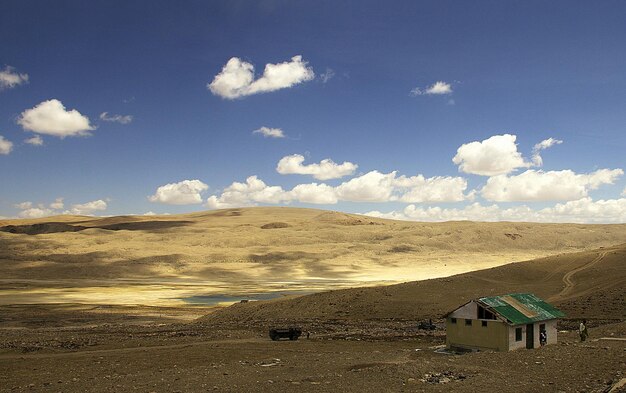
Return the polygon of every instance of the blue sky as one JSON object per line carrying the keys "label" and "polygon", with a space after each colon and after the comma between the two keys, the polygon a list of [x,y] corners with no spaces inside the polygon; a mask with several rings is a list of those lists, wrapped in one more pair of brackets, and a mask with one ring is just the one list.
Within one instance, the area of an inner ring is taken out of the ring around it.
{"label": "blue sky", "polygon": [[34,217],[64,213],[103,215],[188,212],[214,208],[256,205],[283,205],[321,208],[404,219],[437,221],[453,219],[594,222],[626,222],[626,183],[624,176],[626,141],[625,2],[392,1],[388,2],[194,1],[171,2],[147,1],[8,1],[0,3],[0,217]]}

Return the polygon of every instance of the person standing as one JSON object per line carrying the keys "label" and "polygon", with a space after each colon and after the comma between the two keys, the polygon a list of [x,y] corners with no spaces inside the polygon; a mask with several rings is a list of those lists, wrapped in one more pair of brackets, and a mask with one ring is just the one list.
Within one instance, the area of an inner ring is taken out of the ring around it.
{"label": "person standing", "polygon": [[579,333],[581,342],[584,342],[587,338],[589,335],[588,330],[586,324],[586,320],[583,320],[580,324],[579,329]]}

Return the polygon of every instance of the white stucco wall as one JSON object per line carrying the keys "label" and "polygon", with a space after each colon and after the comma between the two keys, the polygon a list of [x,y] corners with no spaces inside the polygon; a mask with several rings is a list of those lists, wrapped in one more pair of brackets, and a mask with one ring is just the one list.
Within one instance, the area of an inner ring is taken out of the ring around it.
{"label": "white stucco wall", "polygon": [[[537,322],[533,324],[533,347],[536,348],[540,347],[540,325],[544,323],[547,334],[547,345],[557,343],[557,319],[552,320]],[[518,325],[516,326],[510,326],[508,331],[509,335],[509,349],[512,350],[526,348],[527,325]],[[515,342],[515,332],[516,328],[522,328],[522,340]]]}

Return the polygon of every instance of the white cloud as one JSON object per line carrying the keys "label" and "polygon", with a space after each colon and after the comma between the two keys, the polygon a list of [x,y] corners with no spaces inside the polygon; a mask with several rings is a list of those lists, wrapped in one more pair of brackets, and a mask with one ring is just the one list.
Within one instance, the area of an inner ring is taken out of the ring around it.
{"label": "white cloud", "polygon": [[587,196],[589,191],[595,189],[604,184],[613,184],[616,179],[624,173],[622,169],[602,169],[588,174],[578,174],[570,170],[554,171],[543,172],[543,171],[528,170],[518,175],[513,176],[501,175],[490,177],[481,191],[481,195],[486,199],[494,201],[567,201],[576,200]]}
{"label": "white cloud", "polygon": [[363,175],[352,179],[339,185],[336,189],[337,195],[341,200],[350,201],[377,202],[381,202],[395,200],[392,196],[394,189],[394,183],[396,172],[384,174],[374,170]]}
{"label": "white cloud", "polygon": [[464,144],[458,148],[457,152],[452,161],[459,166],[459,170],[466,173],[488,176],[492,176],[510,173],[516,169],[528,167],[532,165],[524,160],[520,152],[517,151],[516,136],[508,134],[496,135],[480,142],[476,141]]}
{"label": "white cloud", "polygon": [[324,159],[318,165],[317,163],[306,165],[302,165],[305,159],[304,156],[297,154],[283,157],[278,163],[276,168],[277,172],[284,175],[289,174],[293,174],[312,175],[315,179],[324,180],[340,178],[354,173],[359,166],[348,161],[341,164],[337,164],[330,159]]}
{"label": "white cloud", "polygon": [[59,214],[59,213],[51,209],[38,207],[33,207],[35,208],[29,208],[22,211],[18,214],[19,217],[24,218],[40,218],[57,214]]}
{"label": "white cloud", "polygon": [[236,57],[231,58],[223,68],[221,72],[217,74],[211,83],[207,86],[213,94],[228,99],[234,99],[260,93],[269,92],[291,87],[297,84],[312,80],[315,76],[312,68],[307,67],[307,62],[302,60],[302,56],[293,56],[291,61],[277,64],[266,64],[264,71],[262,76],[254,81],[254,66]]}
{"label": "white cloud", "polygon": [[408,178],[401,176],[395,180],[395,185],[410,188],[398,199],[403,202],[415,203],[452,202],[464,201],[469,197],[463,194],[467,187],[467,182],[464,178],[458,177],[439,177],[425,178],[422,174]]}
{"label": "white cloud", "polygon": [[167,204],[181,205],[202,203],[201,193],[209,188],[209,186],[199,180],[185,180],[180,182],[168,184],[158,187],[154,195],[148,197],[149,201]]}
{"label": "white cloud", "polygon": [[593,201],[590,197],[586,197],[579,200],[567,202],[563,204],[556,204],[553,208],[543,209],[540,213],[545,217],[544,221],[551,222],[577,222],[600,223],[626,223],[626,198],[610,200],[603,200]]}
{"label": "white cloud", "polygon": [[56,198],[54,202],[50,204],[50,208],[55,209],[63,209],[64,207],[64,198],[63,198],[59,197],[61,198]]}
{"label": "white cloud", "polygon": [[62,211],[64,205],[63,198],[56,198],[54,202],[50,203],[48,208],[45,204],[41,203],[35,207],[32,202],[28,201],[19,203],[13,206],[21,210],[18,214],[19,217],[24,218],[40,218],[49,216],[62,214],[85,215],[91,215],[97,211],[102,211],[107,209],[107,202],[103,200],[96,200],[81,204],[76,204],[72,205],[70,210]]}
{"label": "white cloud", "polygon": [[13,149],[13,143],[2,136],[0,134],[0,155],[8,155]]}
{"label": "white cloud", "polygon": [[262,203],[275,204],[283,202],[287,202],[291,199],[290,195],[278,186],[268,186],[256,176],[251,176],[246,179],[246,183],[234,182],[228,187],[224,189],[220,197],[214,195],[209,197],[206,204],[207,207],[215,209],[250,206],[254,206],[258,203]]}
{"label": "white cloud", "polygon": [[337,198],[333,187],[323,184],[314,183],[297,185],[290,191],[286,191],[278,186],[269,186],[256,176],[251,176],[247,178],[245,183],[234,182],[229,187],[225,188],[219,197],[215,195],[208,197],[206,206],[213,209],[232,208],[237,207],[254,206],[260,203],[273,204],[288,203],[295,200],[303,203],[320,204],[332,204],[337,203]]}
{"label": "white cloud", "polygon": [[249,177],[245,183],[234,182],[219,195],[209,196],[206,206],[210,208],[227,208],[247,206],[253,206],[259,203],[277,204],[297,201],[302,203],[323,204],[335,204],[340,201],[357,202],[383,202],[396,201],[430,203],[435,202],[455,202],[473,199],[473,192],[468,195],[462,194],[468,185],[464,178],[441,177],[425,178],[421,175],[410,177],[396,177],[396,171],[385,174],[376,171],[371,172],[349,180],[335,187],[322,183],[299,184],[289,191],[285,190],[278,186],[269,186],[255,176]]}
{"label": "white cloud", "polygon": [[28,74],[22,74],[15,72],[14,68],[10,66],[6,66],[4,70],[0,70],[0,90],[13,88],[17,86],[28,82],[29,78]]}
{"label": "white cloud", "polygon": [[35,137],[29,138],[24,140],[25,143],[35,146],[42,146],[44,142],[43,143],[43,139],[38,135],[33,136]]}
{"label": "white cloud", "polygon": [[320,78],[323,84],[327,83],[330,80],[335,77],[336,74],[335,74],[334,70],[330,69],[331,68],[326,68],[326,71],[320,75]]}
{"label": "white cloud", "polygon": [[401,220],[437,222],[466,220],[477,221],[503,221],[526,222],[599,223],[626,223],[626,198],[594,201],[589,197],[576,200],[538,210],[534,210],[524,205],[504,209],[495,204],[488,206],[484,206],[478,203],[474,203],[463,208],[452,208],[446,209],[439,207],[424,208],[409,204],[404,210],[385,213],[378,211],[371,211],[364,214],[369,216]]}
{"label": "white cloud", "polygon": [[99,116],[100,119],[104,121],[111,122],[116,122],[122,124],[127,124],[131,123],[133,119],[133,115],[118,115],[120,114],[109,115],[108,112],[102,112]]}
{"label": "white cloud", "polygon": [[545,140],[544,140],[539,143],[534,145],[533,150],[533,155],[532,159],[535,166],[542,166],[543,162],[542,158],[540,154],[540,151],[551,147],[557,144],[562,144],[563,141],[555,139],[551,137]]}
{"label": "white cloud", "polygon": [[107,203],[103,200],[100,199],[82,204],[73,204],[70,210],[65,212],[66,214],[81,215],[91,215],[97,211],[102,211],[107,209]]}
{"label": "white cloud", "polygon": [[282,129],[278,128],[271,128],[263,126],[263,127],[253,131],[253,134],[261,134],[265,137],[278,138],[284,138],[285,136]]}
{"label": "white cloud", "polygon": [[626,187],[625,187],[621,194],[622,196],[626,196]]}
{"label": "white cloud", "polygon": [[17,123],[21,125],[25,130],[29,130],[37,133],[51,135],[63,138],[69,136],[81,136],[90,135],[89,131],[96,129],[90,125],[89,118],[81,114],[75,109],[67,111],[61,102],[56,99],[51,99],[43,102],[31,109],[25,110],[18,119]]}
{"label": "white cloud", "polygon": [[411,96],[426,95],[441,95],[450,94],[453,92],[451,84],[446,82],[441,81],[437,81],[432,85],[425,88],[421,88],[417,87],[411,90],[410,94]]}
{"label": "white cloud", "polygon": [[525,160],[522,155],[517,149],[516,139],[517,135],[506,134],[502,135],[495,135],[487,139],[480,142],[476,141],[461,145],[452,161],[459,166],[459,170],[466,173],[488,176],[493,176],[507,174],[521,168],[527,168],[535,166],[543,166],[543,161],[540,152],[557,144],[561,144],[563,141],[552,138],[549,138],[540,142],[533,147],[532,161]]}
{"label": "white cloud", "polygon": [[18,209],[23,210],[29,209],[33,207],[33,203],[29,201],[25,201],[14,205],[14,207]]}
{"label": "white cloud", "polygon": [[289,193],[290,197],[294,200],[304,203],[319,204],[336,204],[338,201],[336,193],[334,188],[328,185],[324,184],[310,183],[312,184],[300,184],[294,187]]}

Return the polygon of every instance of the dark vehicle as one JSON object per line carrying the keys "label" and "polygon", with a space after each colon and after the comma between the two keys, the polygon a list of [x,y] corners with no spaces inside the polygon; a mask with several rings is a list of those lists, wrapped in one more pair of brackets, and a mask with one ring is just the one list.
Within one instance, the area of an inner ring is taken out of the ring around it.
{"label": "dark vehicle", "polygon": [[282,338],[287,338],[290,340],[297,340],[302,334],[302,330],[297,327],[292,327],[288,328],[273,328],[269,330],[269,336],[274,342]]}
{"label": "dark vehicle", "polygon": [[432,319],[430,319],[426,322],[427,321],[420,321],[418,325],[418,329],[423,330],[434,330],[436,329],[436,325],[432,323]]}

